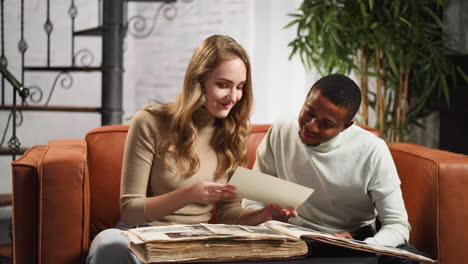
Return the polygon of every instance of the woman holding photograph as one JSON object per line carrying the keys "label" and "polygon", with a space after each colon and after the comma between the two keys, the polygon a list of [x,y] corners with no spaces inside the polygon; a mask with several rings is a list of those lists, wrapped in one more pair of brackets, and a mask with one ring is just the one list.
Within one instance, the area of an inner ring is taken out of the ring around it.
{"label": "woman holding photograph", "polygon": [[[238,166],[247,166],[246,148],[253,97],[250,61],[246,52],[236,41],[227,36],[213,35],[202,42],[196,49],[187,68],[182,91],[173,103],[159,104],[142,109],[133,116],[126,142],[122,172],[121,193],[121,218],[127,226],[186,224],[207,223],[210,219],[215,203],[217,223],[255,225],[271,219],[286,221],[297,214],[294,209],[285,209],[275,205],[270,205],[260,210],[246,210],[242,208],[234,186],[227,184],[229,177]],[[98,234],[91,246],[87,263],[142,263],[139,259],[128,251],[128,239],[121,234],[119,229],[108,229]]]}

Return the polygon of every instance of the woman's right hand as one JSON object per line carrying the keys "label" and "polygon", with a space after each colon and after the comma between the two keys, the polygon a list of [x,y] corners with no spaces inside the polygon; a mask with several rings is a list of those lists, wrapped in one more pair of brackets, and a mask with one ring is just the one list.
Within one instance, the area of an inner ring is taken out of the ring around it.
{"label": "woman's right hand", "polygon": [[191,185],[189,188],[193,201],[193,202],[207,205],[208,204],[212,204],[224,199],[231,198],[236,196],[235,190],[236,192],[236,187],[232,185],[224,184],[218,184],[211,182],[201,182]]}

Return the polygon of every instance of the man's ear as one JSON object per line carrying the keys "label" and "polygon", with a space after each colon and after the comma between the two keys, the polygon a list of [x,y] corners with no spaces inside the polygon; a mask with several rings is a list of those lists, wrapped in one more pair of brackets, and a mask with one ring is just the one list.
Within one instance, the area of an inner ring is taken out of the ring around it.
{"label": "man's ear", "polygon": [[352,119],[351,121],[350,121],[344,125],[343,129],[340,131],[343,131],[350,127],[354,122]]}

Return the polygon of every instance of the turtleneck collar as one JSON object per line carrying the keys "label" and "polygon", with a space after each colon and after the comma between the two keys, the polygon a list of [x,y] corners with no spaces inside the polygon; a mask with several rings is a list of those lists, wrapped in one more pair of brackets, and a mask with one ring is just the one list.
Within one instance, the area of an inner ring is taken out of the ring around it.
{"label": "turtleneck collar", "polygon": [[339,147],[342,143],[342,135],[343,131],[336,136],[328,141],[322,143],[316,146],[309,146],[310,149],[319,152],[324,153],[329,152]]}
{"label": "turtleneck collar", "polygon": [[197,127],[201,128],[209,126],[211,126],[215,123],[215,119],[217,119],[203,106],[201,107],[195,111],[194,116],[194,121],[197,126]]}

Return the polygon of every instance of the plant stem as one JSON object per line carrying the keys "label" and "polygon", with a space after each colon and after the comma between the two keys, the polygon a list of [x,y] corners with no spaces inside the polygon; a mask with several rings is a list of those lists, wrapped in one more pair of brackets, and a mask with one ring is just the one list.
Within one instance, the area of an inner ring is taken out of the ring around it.
{"label": "plant stem", "polygon": [[384,131],[385,126],[384,124],[383,107],[381,101],[382,103],[382,90],[380,68],[380,50],[378,45],[376,41],[375,43],[375,49],[376,71],[376,100],[375,98],[376,104],[376,113],[378,117],[379,123],[379,130],[383,136],[384,134],[385,136]]}
{"label": "plant stem", "polygon": [[364,125],[368,125],[368,80],[366,76],[367,70],[367,55],[365,52],[364,46],[362,44],[360,50],[361,57],[360,62],[360,83],[362,99],[361,108],[361,123]]}
{"label": "plant stem", "polygon": [[380,73],[382,85],[382,90],[383,88],[381,99],[382,119],[384,125],[383,130],[387,135],[390,129],[385,124],[385,123],[387,119],[387,105],[386,98],[390,98],[388,96],[388,87],[386,78],[387,72],[387,62],[386,57],[385,57],[383,52],[382,51],[381,65],[380,69]]}
{"label": "plant stem", "polygon": [[409,81],[409,76],[410,70],[406,69],[404,77],[403,96],[402,101],[402,105],[401,110],[402,108],[401,117],[401,122],[399,128],[398,126],[399,132],[399,139],[402,140],[406,140],[403,138],[405,134],[404,132],[405,128],[404,128],[406,121],[407,108],[408,102],[407,98]]}
{"label": "plant stem", "polygon": [[[404,68],[403,70],[403,65],[401,62],[399,69],[399,83],[396,91],[395,92],[395,96],[393,110],[393,115],[392,126],[394,131],[393,134],[393,140],[398,142],[400,133],[398,132],[401,125],[401,115],[400,113],[402,105],[402,94],[404,82],[403,80]],[[400,52],[401,58],[403,58],[404,53],[401,49]]]}

